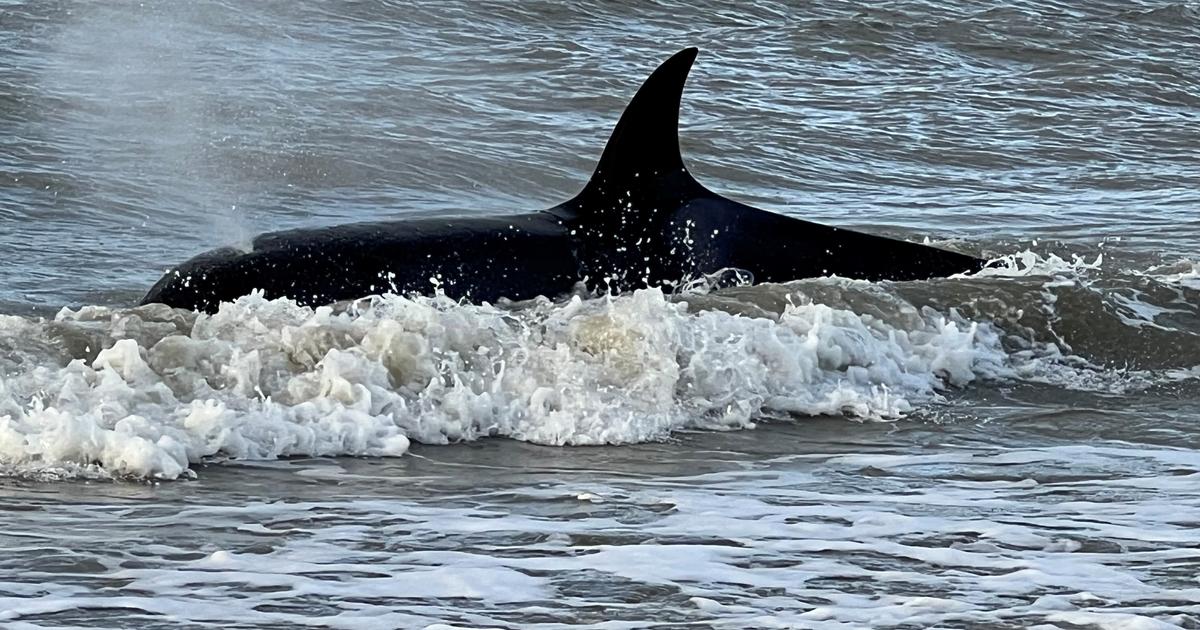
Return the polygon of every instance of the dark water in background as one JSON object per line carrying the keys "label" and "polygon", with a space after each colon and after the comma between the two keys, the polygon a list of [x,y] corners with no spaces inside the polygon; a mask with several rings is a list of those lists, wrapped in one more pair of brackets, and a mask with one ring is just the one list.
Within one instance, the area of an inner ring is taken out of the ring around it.
{"label": "dark water in background", "polygon": [[7,228],[3,298],[38,304],[129,303],[163,268],[194,252],[267,229],[389,217],[432,209],[506,213],[550,206],[580,188],[628,97],[655,64],[686,44],[703,48],[685,98],[682,139],[689,165],[702,180],[739,198],[807,217],[912,234],[965,238],[978,249],[1008,253],[1011,241],[1061,239],[1088,249],[1113,236],[1133,241],[1120,247],[1148,258],[1189,256],[1197,227],[1197,78],[1195,5],[1166,3],[998,4],[889,3],[884,8],[758,3],[732,8],[652,3],[391,4],[387,3],[97,3],[37,2],[5,7],[0,77],[5,159],[0,205]]}
{"label": "dark water in background", "polygon": [[[1200,432],[1200,257],[1200,8],[1194,2],[960,3],[726,3],[24,2],[0,1],[0,468],[0,621],[15,627],[368,627],[705,624],[739,627],[1200,627]],[[815,220],[948,245],[1007,263],[986,277],[894,285],[814,281],[693,296],[684,315],[657,296],[532,307],[512,315],[395,297],[364,318],[323,316],[258,302],[210,321],[129,309],[168,264],[263,231],[448,210],[459,214],[524,212],[556,204],[582,186],[625,102],[655,64],[688,44],[702,48],[683,100],[682,143],[687,166],[709,187],[748,203]],[[275,455],[403,454],[406,444],[488,436],[516,437],[414,448],[400,457],[274,460]],[[197,480],[168,483],[78,481],[76,477],[185,475],[179,461]],[[513,376],[502,378],[467,357],[478,346],[494,347]],[[708,307],[775,320],[702,316]],[[766,416],[772,423],[731,433],[696,430],[739,427]],[[599,442],[626,445],[586,449],[536,445]]]}

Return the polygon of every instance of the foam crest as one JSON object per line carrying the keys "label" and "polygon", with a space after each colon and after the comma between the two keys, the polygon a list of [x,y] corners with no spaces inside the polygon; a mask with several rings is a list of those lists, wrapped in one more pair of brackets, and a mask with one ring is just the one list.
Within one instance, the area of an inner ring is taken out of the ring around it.
{"label": "foam crest", "polygon": [[223,458],[259,459],[293,455],[401,456],[413,441],[438,444],[498,435],[548,445],[619,444],[657,440],[684,428],[730,429],[750,427],[764,414],[835,415],[890,420],[939,397],[939,391],[980,378],[1014,375],[992,325],[960,321],[929,310],[903,328],[876,317],[805,300],[793,300],[776,319],[744,317],[720,311],[693,312],[654,289],[625,296],[553,303],[544,299],[515,309],[460,304],[446,298],[380,297],[342,309],[301,307],[289,301],[248,296],[211,315],[192,316],[162,308],[63,310],[52,322],[4,321],[17,345],[25,344],[25,361],[4,367],[12,374],[0,388],[0,462],[10,474],[110,475],[167,478],[188,475],[192,463]]}
{"label": "foam crest", "polygon": [[1158,266],[1150,269],[1144,275],[1168,285],[1172,285],[1200,291],[1200,261],[1188,260],[1183,260],[1174,264]]}
{"label": "foam crest", "polygon": [[1099,254],[1089,263],[1083,256],[1072,254],[1068,260],[1053,253],[1039,253],[1027,249],[989,260],[987,267],[971,275],[975,277],[1050,277],[1075,278],[1083,275],[1087,272],[1101,269],[1103,264],[1103,254]]}

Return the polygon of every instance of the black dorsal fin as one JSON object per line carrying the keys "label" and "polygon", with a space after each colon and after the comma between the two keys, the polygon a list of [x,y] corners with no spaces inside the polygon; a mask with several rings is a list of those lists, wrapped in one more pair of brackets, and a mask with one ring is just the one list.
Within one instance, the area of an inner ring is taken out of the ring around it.
{"label": "black dorsal fin", "polygon": [[696,47],[689,47],[677,53],[660,65],[646,80],[627,106],[608,141],[596,169],[580,196],[603,195],[606,185],[618,187],[636,177],[649,178],[683,170],[684,166],[680,152],[678,136],[678,119],[683,88],[698,51]]}

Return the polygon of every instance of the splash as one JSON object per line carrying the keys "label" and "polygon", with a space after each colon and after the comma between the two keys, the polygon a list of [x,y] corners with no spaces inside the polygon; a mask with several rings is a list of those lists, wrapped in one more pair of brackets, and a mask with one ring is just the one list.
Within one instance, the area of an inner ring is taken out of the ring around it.
{"label": "splash", "polygon": [[1090,263],[1083,256],[1072,254],[1069,260],[1052,253],[1040,253],[1027,249],[991,259],[985,269],[970,275],[983,278],[996,277],[1014,278],[1029,277],[1076,278],[1088,272],[1101,269],[1103,264],[1103,254],[1097,254]]}
{"label": "splash", "polygon": [[2,366],[9,375],[0,386],[0,463],[9,474],[108,475],[172,479],[189,475],[192,464],[217,459],[259,459],[293,455],[400,456],[413,440],[436,445],[498,435],[548,445],[621,444],[663,439],[676,429],[747,429],[765,414],[834,415],[876,420],[898,419],[918,405],[937,401],[945,389],[1012,373],[994,327],[929,313],[901,328],[876,317],[796,299],[775,318],[747,317],[714,310],[696,312],[652,289],[630,295],[554,303],[543,299],[514,309],[463,304],[444,298],[379,297],[339,310],[327,307],[312,309],[254,294],[222,307],[217,314],[193,316],[161,307],[64,309],[52,322],[7,318],[0,325],[5,340],[23,360]]}
{"label": "splash", "polygon": [[1158,281],[1164,284],[1200,291],[1200,261],[1190,260],[1182,260],[1173,264],[1164,265],[1153,267],[1143,274],[1147,277]]}

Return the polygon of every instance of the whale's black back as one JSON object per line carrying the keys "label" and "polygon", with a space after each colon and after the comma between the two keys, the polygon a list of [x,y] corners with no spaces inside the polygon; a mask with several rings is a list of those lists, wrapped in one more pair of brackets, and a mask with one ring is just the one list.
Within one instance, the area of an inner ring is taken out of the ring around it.
{"label": "whale's black back", "polygon": [[731,267],[751,272],[756,281],[779,282],[809,277],[833,275],[870,280],[910,280],[944,276],[981,269],[985,261],[947,250],[813,223],[748,206],[710,191],[694,179],[683,162],[678,142],[678,119],[684,84],[698,52],[690,47],[673,56],[652,73],[628,105],[605,148],[596,169],[583,192],[550,212],[570,218],[585,236],[578,247],[587,253],[581,258],[595,284],[618,290],[659,285]]}
{"label": "whale's black back", "polygon": [[559,220],[542,213],[507,217],[490,217],[466,220],[437,218],[346,225],[272,233],[256,238],[249,253],[227,247],[202,254],[169,272],[148,294],[142,303],[159,302],[214,313],[221,304],[260,289],[269,298],[289,297],[301,304],[314,306],[379,294],[429,294],[439,290],[452,297],[481,302],[507,298],[516,300],[568,292],[579,282],[579,267]]}
{"label": "whale's black back", "polygon": [[945,250],[813,223],[754,208],[711,192],[692,177],[683,163],[678,143],[678,119],[683,87],[698,50],[689,47],[668,59],[645,81],[620,118],[587,185],[574,198],[546,211],[509,217],[434,219],[356,224],[260,235],[249,253],[227,248],[207,252],[166,273],[142,301],[213,312],[220,304],[260,288],[269,298],[289,297],[303,304],[317,305],[379,293],[430,293],[441,290],[452,297],[481,301],[560,295],[583,281],[592,289],[619,291],[666,285],[729,267],[750,272],[756,281],[784,281],[828,274],[874,280],[908,280],[950,275],[982,268],[983,260]]}

